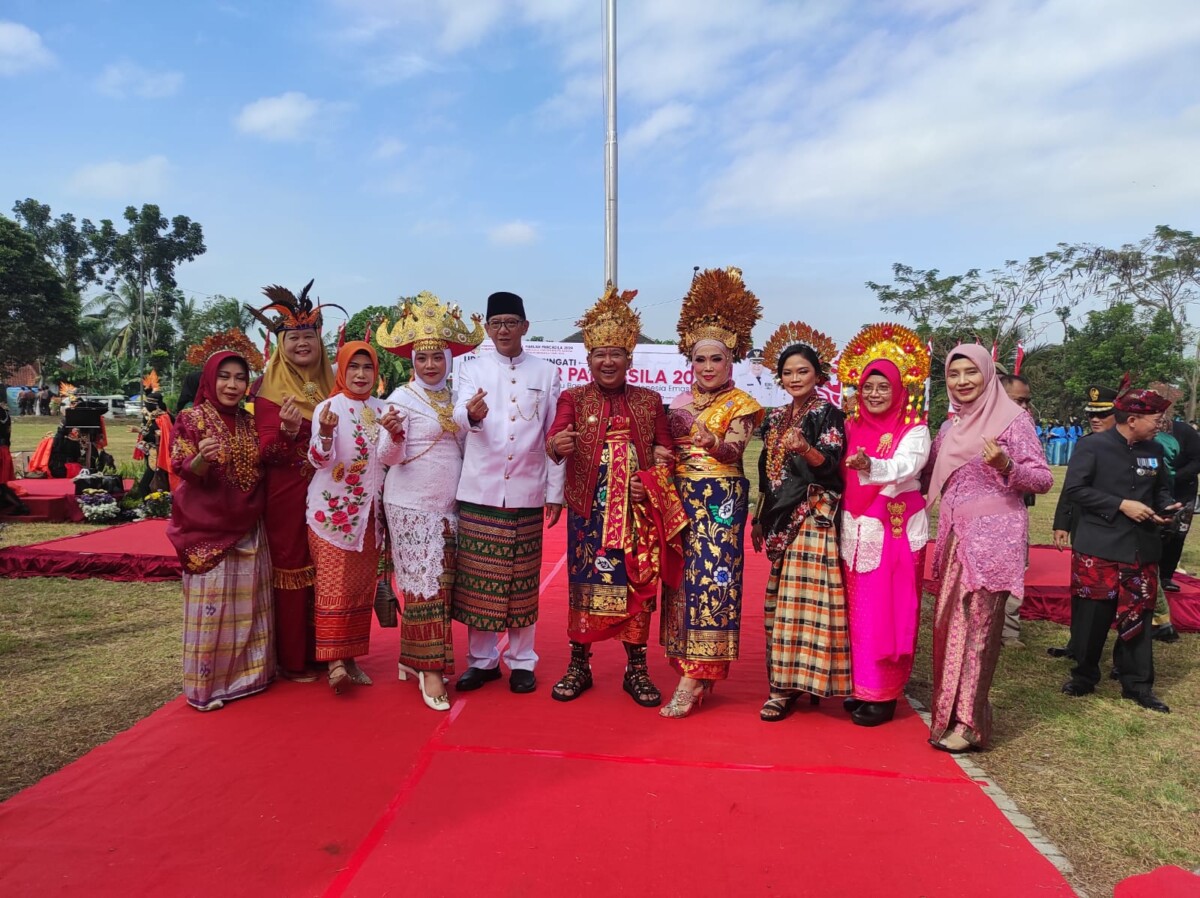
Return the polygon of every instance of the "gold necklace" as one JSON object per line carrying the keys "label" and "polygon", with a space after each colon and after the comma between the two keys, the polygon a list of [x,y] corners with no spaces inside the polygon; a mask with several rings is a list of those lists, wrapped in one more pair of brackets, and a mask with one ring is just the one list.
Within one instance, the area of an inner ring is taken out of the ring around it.
{"label": "gold necklace", "polygon": [[453,419],[453,408],[449,387],[444,387],[435,391],[424,389],[417,389],[415,385],[411,383],[407,385],[412,393],[434,412],[444,433],[457,433],[459,428]]}

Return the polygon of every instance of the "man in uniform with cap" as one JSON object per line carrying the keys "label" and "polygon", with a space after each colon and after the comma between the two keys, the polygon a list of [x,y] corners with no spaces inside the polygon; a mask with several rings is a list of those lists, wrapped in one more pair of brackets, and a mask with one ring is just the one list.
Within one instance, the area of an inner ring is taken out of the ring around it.
{"label": "man in uniform with cap", "polygon": [[458,555],[451,616],[468,626],[468,668],[457,682],[457,690],[468,691],[500,678],[500,633],[507,630],[508,644],[503,657],[510,670],[510,689],[519,694],[536,689],[534,637],[538,614],[543,518],[552,527],[562,513],[563,469],[550,463],[544,448],[562,386],[557,366],[523,352],[522,339],[529,327],[522,298],[511,292],[497,292],[488,297],[485,328],[496,350],[465,361],[457,374],[454,421],[468,430],[457,496],[459,503]]}
{"label": "man in uniform with cap", "polygon": [[736,377],[736,385],[751,396],[764,408],[775,408],[790,402],[790,398],[777,383],[773,374],[764,367],[764,357],[761,349],[752,348],[747,356],[745,370]]}
{"label": "man in uniform with cap", "polygon": [[1170,710],[1152,691],[1154,679],[1151,631],[1151,619],[1158,589],[1158,563],[1162,548],[1158,530],[1180,506],[1171,497],[1162,449],[1155,439],[1161,415],[1169,403],[1159,394],[1145,389],[1124,389],[1114,401],[1115,427],[1081,441],[1068,467],[1063,493],[1078,509],[1072,555],[1072,642],[1076,663],[1062,692],[1075,697],[1092,693],[1100,680],[1099,663],[1114,618],[1118,626],[1115,654],[1123,696],[1150,710],[1166,713]]}

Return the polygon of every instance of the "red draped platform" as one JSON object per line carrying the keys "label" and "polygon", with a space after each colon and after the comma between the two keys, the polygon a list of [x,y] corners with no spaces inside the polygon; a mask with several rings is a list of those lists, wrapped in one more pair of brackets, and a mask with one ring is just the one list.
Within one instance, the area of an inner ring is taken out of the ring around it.
{"label": "red draped platform", "polygon": [[[874,729],[854,727],[836,701],[800,709],[782,724],[761,723],[757,711],[766,694],[761,614],[766,565],[761,555],[749,558],[743,656],[702,709],[688,720],[667,720],[634,704],[620,688],[624,656],[619,645],[600,644],[595,651],[595,688],[573,704],[553,702],[549,690],[567,661],[564,527],[560,524],[546,540],[537,692],[514,696],[504,680],[456,697],[451,714],[437,714],[423,707],[414,685],[395,680],[398,631],[376,629],[364,667],[376,684],[335,698],[324,683],[283,683],[208,715],[193,711],[177,699],[82,759],[0,805],[0,895],[76,895],[374,896],[387,895],[608,895],[705,896],[756,895],[889,896],[899,895],[1070,896],[1069,885],[949,756],[930,749],[922,721],[905,706],[892,724]],[[655,646],[650,672],[668,693],[675,679]],[[466,633],[456,625],[457,656],[462,659]]]}
{"label": "red draped platform", "polygon": [[[30,510],[30,514],[21,516],[9,515],[0,515],[0,521],[13,522],[47,522],[51,523],[72,522],[78,523],[85,519],[75,496],[75,483],[72,479],[26,478],[7,482],[7,486],[15,491]],[[133,480],[125,480],[125,489],[131,489]]]}
{"label": "red draped platform", "polygon": [[152,519],[141,522],[114,526],[78,535],[25,546],[16,546],[0,549],[0,577],[60,576],[75,579],[100,578],[119,581],[160,581],[181,579],[181,567],[174,549],[166,538],[167,520]]}

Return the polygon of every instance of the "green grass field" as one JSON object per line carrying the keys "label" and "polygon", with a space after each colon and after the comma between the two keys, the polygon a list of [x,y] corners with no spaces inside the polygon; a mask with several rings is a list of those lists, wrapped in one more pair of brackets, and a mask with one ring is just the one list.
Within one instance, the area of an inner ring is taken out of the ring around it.
{"label": "green grass field", "polygon": [[[1094,896],[1110,894],[1118,879],[1170,862],[1190,869],[1200,866],[1200,752],[1195,748],[1200,726],[1200,635],[1190,634],[1171,645],[1154,644],[1159,695],[1173,707],[1172,715],[1153,714],[1119,698],[1119,689],[1107,679],[1096,695],[1079,700],[1060,695],[1068,665],[1048,657],[1044,649],[1065,643],[1066,629],[1046,622],[1024,622],[1024,648],[1003,651],[992,694],[996,718],[995,746],[974,758],[1075,864],[1074,885]],[[136,584],[35,578],[0,582],[0,799],[12,795],[136,722],[179,693],[181,612],[179,584]],[[0,532],[0,545],[26,544],[89,529],[84,525],[15,525]],[[930,693],[930,602],[927,596],[922,621],[921,647],[909,691],[925,703]],[[1063,473],[1057,468],[1056,486],[1031,512],[1031,542],[1049,543],[1051,516]],[[48,424],[16,420],[14,444],[32,449]],[[119,461],[129,458],[134,438],[111,427],[110,450]],[[1200,571],[1200,545],[1194,537],[1185,550],[1183,568]],[[752,471],[759,447],[754,445],[746,462]]]}

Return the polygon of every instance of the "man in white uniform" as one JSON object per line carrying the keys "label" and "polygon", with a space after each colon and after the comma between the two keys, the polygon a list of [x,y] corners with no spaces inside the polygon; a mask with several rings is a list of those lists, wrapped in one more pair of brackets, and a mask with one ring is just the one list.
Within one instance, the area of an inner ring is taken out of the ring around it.
{"label": "man in white uniform", "polygon": [[[791,401],[789,397],[776,382],[774,373],[765,369],[762,349],[751,349],[743,370],[739,370],[735,378],[736,385],[749,394],[764,408],[770,409],[784,405]],[[739,364],[739,369],[744,367]]]}
{"label": "man in white uniform", "polygon": [[457,497],[459,501],[458,555],[451,616],[469,627],[468,668],[456,683],[459,691],[473,690],[500,677],[500,632],[508,630],[508,645],[503,657],[510,670],[510,690],[523,694],[536,689],[534,638],[538,613],[543,515],[548,527],[556,524],[562,511],[564,469],[548,461],[544,448],[562,387],[557,366],[524,353],[521,341],[528,329],[522,298],[513,293],[498,292],[488,298],[485,327],[496,351],[464,362],[457,373],[455,422],[469,429]]}

